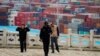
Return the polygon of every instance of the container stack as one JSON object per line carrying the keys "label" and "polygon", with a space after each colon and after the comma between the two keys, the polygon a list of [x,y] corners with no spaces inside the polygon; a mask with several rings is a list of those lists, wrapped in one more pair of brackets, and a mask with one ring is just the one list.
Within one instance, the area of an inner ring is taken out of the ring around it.
{"label": "container stack", "polygon": [[88,6],[87,9],[88,12],[92,14],[93,14],[90,18],[92,19],[95,25],[95,28],[98,28],[100,23],[100,6]]}
{"label": "container stack", "polygon": [[27,25],[32,28],[38,28],[39,29],[40,28],[39,25],[40,20],[38,16],[37,16],[33,14],[37,14],[34,12],[19,12],[17,17],[16,15],[15,21],[15,25],[20,26],[21,26],[22,23]]}
{"label": "container stack", "polygon": [[[99,13],[100,11],[100,6],[88,6],[87,9],[88,12],[91,13]],[[91,11],[91,9],[92,9],[92,10]]]}
{"label": "container stack", "polygon": [[8,25],[8,12],[9,6],[4,5],[0,5],[0,25],[3,26],[3,25],[6,26]]}
{"label": "container stack", "polygon": [[[18,26],[19,26],[23,23],[27,25],[27,26],[32,28],[39,29],[43,26],[44,21],[52,22],[58,25],[59,23],[60,32],[63,33],[68,33],[66,32],[68,27],[74,29],[76,32],[78,28],[79,29],[83,27],[83,29],[89,28],[89,30],[93,28],[94,26],[94,28],[99,27],[100,21],[100,8],[99,4],[98,6],[93,3],[93,1],[89,0],[23,0],[19,1],[21,0],[16,1],[18,0],[13,0],[12,2],[11,0],[9,4],[12,8],[12,10],[18,11],[18,15],[14,17],[16,18],[13,20],[15,21],[15,25]],[[4,15],[2,12],[0,15],[2,14]],[[6,17],[1,17],[4,18]],[[13,22],[12,24],[14,25]]]}

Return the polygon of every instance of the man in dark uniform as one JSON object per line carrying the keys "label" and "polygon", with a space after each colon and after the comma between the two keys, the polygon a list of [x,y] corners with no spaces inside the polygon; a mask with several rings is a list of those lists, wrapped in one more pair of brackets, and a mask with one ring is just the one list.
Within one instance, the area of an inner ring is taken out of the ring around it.
{"label": "man in dark uniform", "polygon": [[45,56],[48,56],[49,48],[50,39],[50,35],[52,32],[50,26],[49,27],[48,22],[44,22],[44,26],[41,28],[40,35],[40,39],[43,43],[43,47]]}
{"label": "man in dark uniform", "polygon": [[31,30],[30,29],[24,26],[26,25],[22,24],[22,25],[23,26],[17,27],[16,31],[19,31],[19,35],[20,45],[21,52],[23,52],[24,49],[26,52],[26,43],[27,37],[26,39],[27,35],[27,32]]}

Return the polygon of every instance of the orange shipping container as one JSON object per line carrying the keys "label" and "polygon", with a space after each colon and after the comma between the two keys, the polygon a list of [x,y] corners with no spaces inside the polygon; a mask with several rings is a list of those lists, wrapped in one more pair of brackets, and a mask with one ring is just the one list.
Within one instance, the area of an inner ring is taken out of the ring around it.
{"label": "orange shipping container", "polygon": [[96,23],[96,26],[97,28],[100,27],[100,23]]}
{"label": "orange shipping container", "polygon": [[67,25],[64,25],[64,29],[63,29],[65,34],[68,34],[68,29]]}

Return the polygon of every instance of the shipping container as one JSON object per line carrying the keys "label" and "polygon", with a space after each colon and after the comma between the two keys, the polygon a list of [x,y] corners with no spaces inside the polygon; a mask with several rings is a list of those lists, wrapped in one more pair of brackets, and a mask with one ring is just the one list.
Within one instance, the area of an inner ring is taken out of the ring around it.
{"label": "shipping container", "polygon": [[100,22],[98,23],[96,23],[96,28],[99,28],[100,26]]}
{"label": "shipping container", "polygon": [[65,23],[63,31],[64,34],[68,34],[68,27]]}
{"label": "shipping container", "polygon": [[84,26],[86,27],[93,28],[95,27],[95,23],[93,22],[84,22]]}
{"label": "shipping container", "polygon": [[91,28],[90,27],[86,27],[82,24],[83,25],[79,25],[77,29],[78,31],[79,34],[81,32],[79,31],[86,32],[90,32]]}
{"label": "shipping container", "polygon": [[8,16],[0,16],[0,19],[8,19]]}
{"label": "shipping container", "polygon": [[81,19],[73,18],[71,22],[71,23],[78,24],[82,24],[84,21],[84,19]]}
{"label": "shipping container", "polygon": [[6,12],[0,12],[0,16],[8,16],[8,13]]}
{"label": "shipping container", "polygon": [[4,8],[0,8],[0,12],[8,12],[8,9]]}
{"label": "shipping container", "polygon": [[71,31],[77,32],[77,29],[80,24],[72,23],[68,23],[68,27],[71,29],[73,30]]}
{"label": "shipping container", "polygon": [[34,2],[39,3],[40,3],[40,0],[34,0]]}
{"label": "shipping container", "polygon": [[9,22],[8,24],[8,20],[2,19],[0,19],[0,26],[8,26]]}
{"label": "shipping container", "polygon": [[62,4],[66,4],[70,2],[70,0],[57,0],[55,1]]}
{"label": "shipping container", "polygon": [[19,12],[18,15],[18,17],[25,17],[25,13],[21,12]]}
{"label": "shipping container", "polygon": [[[100,6],[88,6],[87,9],[88,12],[93,13],[100,13]],[[92,10],[91,11],[91,9],[92,9]]]}
{"label": "shipping container", "polygon": [[75,15],[71,14],[68,14],[66,13],[62,15],[65,15],[63,16],[63,20],[67,23],[70,23],[73,17],[74,19]]}
{"label": "shipping container", "polygon": [[0,12],[8,12],[9,6],[4,5],[0,5]]}
{"label": "shipping container", "polygon": [[81,3],[79,2],[71,2],[72,5],[81,5]]}
{"label": "shipping container", "polygon": [[100,18],[98,19],[92,19],[94,23],[100,23]]}
{"label": "shipping container", "polygon": [[80,13],[76,15],[76,18],[83,19],[89,18],[88,14],[89,15],[88,13]]}
{"label": "shipping container", "polygon": [[44,23],[44,21],[40,21],[39,23],[40,29],[43,27]]}

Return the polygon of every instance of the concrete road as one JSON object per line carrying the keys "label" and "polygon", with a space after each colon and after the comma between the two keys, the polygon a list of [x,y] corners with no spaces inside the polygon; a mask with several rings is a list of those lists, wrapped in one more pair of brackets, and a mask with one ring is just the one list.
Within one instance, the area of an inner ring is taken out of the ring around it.
{"label": "concrete road", "polygon": [[[12,48],[14,49],[8,48],[10,49],[4,48],[0,48],[0,56],[44,56],[43,51],[42,49],[28,49],[27,52],[21,53],[20,54],[20,50],[18,49],[16,49]],[[60,50],[60,53],[56,52],[54,54],[50,52],[52,51],[50,49],[49,56],[100,56],[100,51],[86,51],[72,50]]]}

